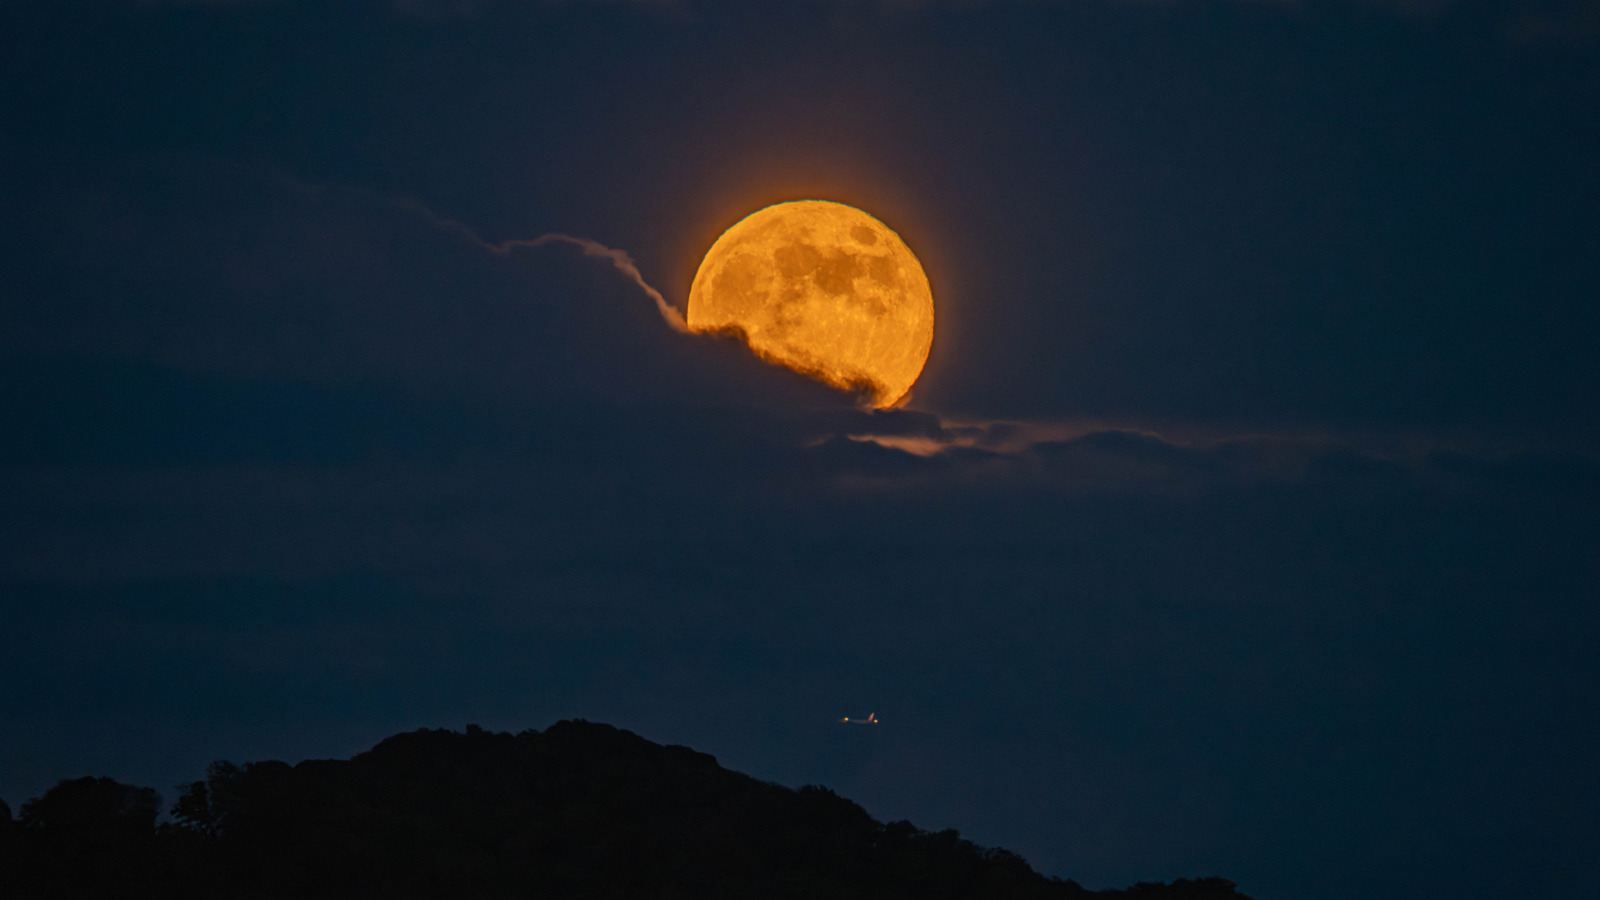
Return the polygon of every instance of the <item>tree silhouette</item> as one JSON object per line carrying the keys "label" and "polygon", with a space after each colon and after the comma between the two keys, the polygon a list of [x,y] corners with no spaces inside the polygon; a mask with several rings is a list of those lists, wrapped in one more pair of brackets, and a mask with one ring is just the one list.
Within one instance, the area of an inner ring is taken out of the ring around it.
{"label": "tree silhouette", "polygon": [[9,805],[0,799],[0,873],[10,870],[9,861],[14,840],[13,833],[15,825]]}
{"label": "tree silhouette", "polygon": [[23,828],[42,835],[44,839],[75,850],[92,853],[130,844],[153,836],[160,805],[159,795],[152,789],[124,785],[109,778],[84,777],[60,782],[42,796],[23,804],[20,817]]}
{"label": "tree silhouette", "polygon": [[161,805],[159,796],[153,789],[125,785],[108,778],[87,777],[62,781],[41,796],[21,806],[12,863],[19,869],[14,880],[20,894],[46,897],[95,896],[108,898],[146,896],[150,887],[159,880],[164,864],[157,839],[156,820]]}
{"label": "tree silhouette", "polygon": [[[1013,852],[977,847],[953,830],[929,833],[906,822],[879,823],[857,805],[820,786],[791,790],[724,769],[711,757],[684,747],[662,746],[611,726],[568,720],[539,733],[419,731],[395,736],[348,761],[213,763],[205,780],[184,786],[169,824],[155,826],[159,801],[153,791],[93,777],[66,781],[24,806],[19,824],[0,815],[0,849],[8,832],[17,844],[6,858],[3,886],[21,900],[80,896],[190,898],[237,897],[371,898],[496,897],[601,898],[904,898],[912,900],[1084,898],[1092,893],[1073,882],[1045,879]],[[1097,894],[1143,900],[1246,900],[1227,880],[1206,878]]]}

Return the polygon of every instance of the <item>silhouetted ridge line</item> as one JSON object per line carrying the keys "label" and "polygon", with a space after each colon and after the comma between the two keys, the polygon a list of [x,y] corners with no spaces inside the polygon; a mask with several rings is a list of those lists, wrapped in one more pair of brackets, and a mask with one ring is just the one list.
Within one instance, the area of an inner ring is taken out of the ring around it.
{"label": "silhouetted ridge line", "polygon": [[0,804],[0,894],[25,900],[72,897],[209,898],[807,898],[1140,898],[1144,900],[1249,900],[1219,877],[1092,893],[1073,882],[1044,878],[1008,850],[979,848],[950,830],[929,834],[904,821],[885,824],[823,787],[792,790],[719,767],[714,758],[685,747],[658,745],[623,729],[576,720],[518,734],[426,729],[391,737],[349,760],[211,764],[206,780],[184,787],[170,823],[158,824],[155,792],[93,777],[64,782],[22,807],[18,821]]}

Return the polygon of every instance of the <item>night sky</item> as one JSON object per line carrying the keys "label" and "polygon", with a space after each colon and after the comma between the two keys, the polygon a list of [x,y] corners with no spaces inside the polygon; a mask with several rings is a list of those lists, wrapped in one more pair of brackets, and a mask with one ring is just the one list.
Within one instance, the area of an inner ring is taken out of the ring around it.
{"label": "night sky", "polygon": [[[1600,5],[1594,0],[867,0],[587,2],[580,0],[10,0],[0,22],[0,793],[13,809],[63,778],[98,774],[176,794],[212,761],[344,757],[417,727],[527,729],[578,716],[694,747],[764,781],[828,785],[873,813],[1015,850],[1041,871],[1095,887],[1220,874],[1258,898],[1594,896],[1600,850]],[[928,270],[938,316],[931,359],[904,408],[879,412],[750,355],[736,340],[673,332],[645,286],[681,306],[700,258],[720,232],[760,206],[804,197],[860,206],[899,232]],[[874,711],[879,727],[838,724]]]}

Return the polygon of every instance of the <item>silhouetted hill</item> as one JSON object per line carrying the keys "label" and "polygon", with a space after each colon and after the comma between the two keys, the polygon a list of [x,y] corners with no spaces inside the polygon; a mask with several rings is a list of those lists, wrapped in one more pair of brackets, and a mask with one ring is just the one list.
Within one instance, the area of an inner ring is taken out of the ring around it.
{"label": "silhouetted hill", "polygon": [[1138,885],[1125,891],[1089,892],[1075,883],[1043,878],[1014,853],[977,847],[952,831],[926,833],[906,822],[878,823],[855,804],[823,788],[786,789],[720,767],[713,757],[679,746],[662,746],[607,725],[566,720],[541,733],[420,731],[394,736],[349,761],[214,763],[206,780],[187,787],[174,809],[174,822],[159,825],[155,792],[93,777],[64,782],[21,808],[18,820],[0,803],[0,895],[22,898],[108,897],[243,898],[808,898],[1139,898],[1143,900],[1247,900],[1222,878]]}

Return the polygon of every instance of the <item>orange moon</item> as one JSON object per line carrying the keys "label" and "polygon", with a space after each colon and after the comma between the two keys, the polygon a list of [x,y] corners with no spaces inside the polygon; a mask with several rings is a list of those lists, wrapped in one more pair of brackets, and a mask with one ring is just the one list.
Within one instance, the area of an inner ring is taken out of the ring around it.
{"label": "orange moon", "polygon": [[866,392],[875,407],[891,406],[905,396],[922,371],[932,344],[934,317],[932,291],[918,259],[895,232],[860,209],[828,201],[802,200],[772,205],[751,214],[724,232],[708,251],[693,280],[687,307],[687,324],[692,332],[740,331],[755,354],[845,390]]}

